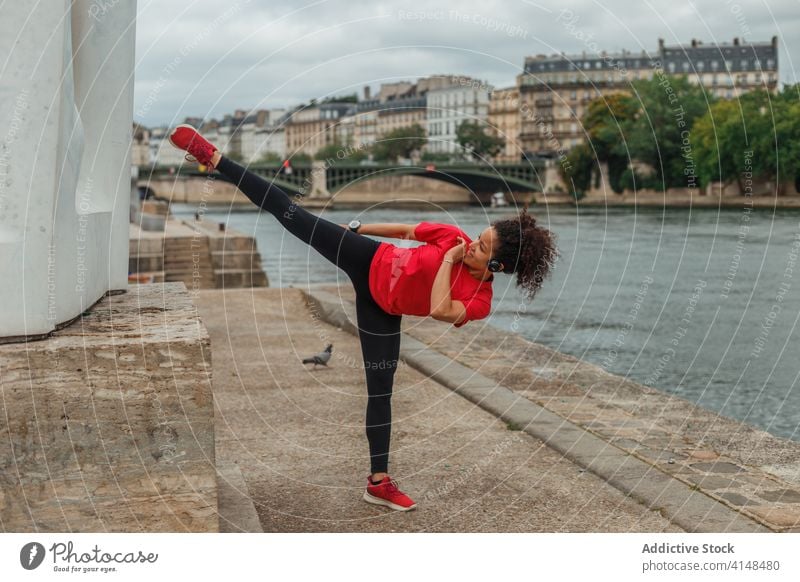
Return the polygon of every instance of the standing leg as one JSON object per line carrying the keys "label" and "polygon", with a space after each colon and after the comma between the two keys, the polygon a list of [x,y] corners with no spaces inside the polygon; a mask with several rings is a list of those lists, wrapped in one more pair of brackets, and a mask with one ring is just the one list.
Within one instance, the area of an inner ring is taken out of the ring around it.
{"label": "standing leg", "polygon": [[366,414],[366,434],[369,444],[371,473],[387,473],[391,430],[391,400],[394,377],[399,357],[401,316],[388,314],[377,305],[368,292],[357,288],[356,310],[367,385],[368,399]]}

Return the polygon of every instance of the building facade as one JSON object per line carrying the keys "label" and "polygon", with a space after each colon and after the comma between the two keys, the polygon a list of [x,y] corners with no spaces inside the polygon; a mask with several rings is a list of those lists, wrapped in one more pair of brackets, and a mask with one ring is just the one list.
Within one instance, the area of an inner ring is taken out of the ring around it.
{"label": "building facade", "polygon": [[457,129],[462,122],[476,122],[485,127],[488,121],[490,94],[494,88],[484,82],[467,77],[451,77],[451,83],[431,89],[427,93],[427,126],[428,140],[427,151],[434,153],[446,153],[453,154],[460,153],[460,147],[457,142]]}
{"label": "building facade", "polygon": [[520,107],[519,90],[516,86],[494,90],[490,96],[488,118],[488,125],[491,133],[505,141],[505,145],[502,151],[494,159],[499,162],[519,162],[522,151],[519,144],[520,122]]}
{"label": "building facade", "polygon": [[585,138],[581,123],[581,119],[591,101],[603,95],[629,91],[632,81],[651,78],[660,68],[668,75],[685,75],[691,83],[698,84],[717,97],[733,98],[759,87],[774,92],[778,89],[778,57],[777,36],[769,42],[744,43],[734,38],[733,42],[707,45],[694,39],[689,45],[667,46],[661,38],[655,55],[632,52],[571,55],[539,55],[525,59],[524,72],[516,78],[520,96],[520,149],[531,155],[552,156],[582,142]]}
{"label": "building facade", "polygon": [[302,152],[313,156],[322,148],[337,142],[336,126],[352,107],[353,103],[343,103],[331,102],[304,107],[294,112],[285,125],[285,136],[287,156],[292,156]]}

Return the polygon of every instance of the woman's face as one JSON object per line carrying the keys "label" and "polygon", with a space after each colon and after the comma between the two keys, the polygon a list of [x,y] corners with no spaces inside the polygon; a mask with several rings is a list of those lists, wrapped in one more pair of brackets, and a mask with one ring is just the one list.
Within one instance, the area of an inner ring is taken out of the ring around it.
{"label": "woman's face", "polygon": [[486,269],[489,261],[499,246],[499,238],[496,231],[493,227],[487,227],[467,248],[463,261],[467,266],[476,269]]}

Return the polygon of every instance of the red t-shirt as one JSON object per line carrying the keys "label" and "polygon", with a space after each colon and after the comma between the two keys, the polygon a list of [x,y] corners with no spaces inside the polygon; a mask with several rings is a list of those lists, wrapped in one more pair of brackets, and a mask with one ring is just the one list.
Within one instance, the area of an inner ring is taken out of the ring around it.
{"label": "red t-shirt", "polygon": [[[472,241],[462,230],[452,225],[423,222],[415,228],[415,239],[428,243],[412,248],[402,248],[389,243],[381,243],[372,260],[369,275],[369,285],[372,296],[381,308],[389,314],[428,316],[431,310],[430,297],[434,280],[442,262],[445,252],[457,244],[457,237],[463,237],[468,245]],[[465,319],[455,327],[460,327],[468,321],[485,318],[490,313],[493,275],[486,281],[481,281],[471,276],[468,269],[460,262],[453,266],[451,273],[451,299],[461,301],[466,309]]]}

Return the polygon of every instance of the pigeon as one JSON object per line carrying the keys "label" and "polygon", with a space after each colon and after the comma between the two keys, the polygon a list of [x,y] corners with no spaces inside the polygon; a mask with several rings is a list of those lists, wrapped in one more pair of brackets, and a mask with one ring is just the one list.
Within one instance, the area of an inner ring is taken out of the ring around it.
{"label": "pigeon", "polygon": [[306,364],[313,363],[315,369],[318,364],[327,367],[327,363],[330,359],[332,351],[333,346],[332,344],[328,344],[325,351],[308,358],[303,359],[301,363]]}

